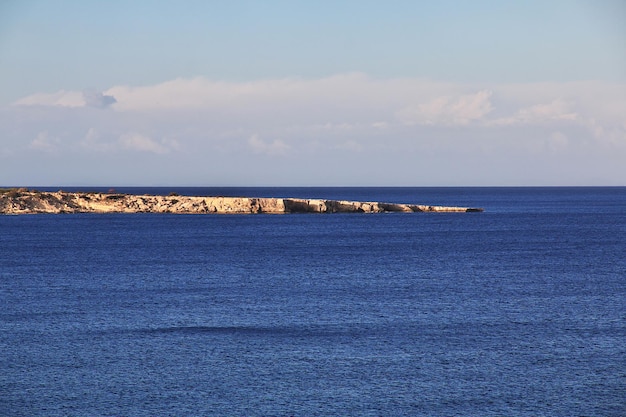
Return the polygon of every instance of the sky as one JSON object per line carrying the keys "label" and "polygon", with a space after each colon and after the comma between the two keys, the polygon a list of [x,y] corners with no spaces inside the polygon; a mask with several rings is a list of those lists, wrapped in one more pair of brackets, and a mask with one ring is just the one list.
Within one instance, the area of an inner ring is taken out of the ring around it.
{"label": "sky", "polygon": [[626,0],[428,1],[324,1],[191,1],[0,0],[0,186],[547,186],[626,185]]}

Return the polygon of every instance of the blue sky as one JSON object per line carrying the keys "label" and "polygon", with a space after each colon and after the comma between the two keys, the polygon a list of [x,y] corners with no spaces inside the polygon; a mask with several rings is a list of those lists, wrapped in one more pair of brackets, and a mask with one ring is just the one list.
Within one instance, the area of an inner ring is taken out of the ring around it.
{"label": "blue sky", "polygon": [[537,185],[626,185],[626,2],[622,1],[301,1],[6,1],[0,2],[0,185]]}

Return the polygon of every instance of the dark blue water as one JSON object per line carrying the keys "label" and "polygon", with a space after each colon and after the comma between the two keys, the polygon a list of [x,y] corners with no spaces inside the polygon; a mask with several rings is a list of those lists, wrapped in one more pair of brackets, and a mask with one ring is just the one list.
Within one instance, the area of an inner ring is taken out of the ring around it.
{"label": "dark blue water", "polygon": [[312,197],[485,207],[485,213],[442,214],[162,215],[153,214],[0,216],[0,416],[149,416],[156,415],[319,416],[336,415],[367,416],[626,416],[626,188],[616,188],[493,188],[117,189],[124,192]]}

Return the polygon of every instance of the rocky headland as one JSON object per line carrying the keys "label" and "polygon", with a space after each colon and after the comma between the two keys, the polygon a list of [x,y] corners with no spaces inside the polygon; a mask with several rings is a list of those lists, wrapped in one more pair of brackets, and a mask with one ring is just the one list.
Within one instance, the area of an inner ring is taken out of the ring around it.
{"label": "rocky headland", "polygon": [[297,213],[349,213],[420,212],[473,212],[484,211],[479,208],[453,207],[373,202],[344,201],[319,199],[279,198],[218,197],[166,195],[135,195],[115,193],[87,192],[48,192],[25,189],[0,189],[0,214],[73,213],[167,213],[190,214],[250,214],[269,213],[274,214]]}

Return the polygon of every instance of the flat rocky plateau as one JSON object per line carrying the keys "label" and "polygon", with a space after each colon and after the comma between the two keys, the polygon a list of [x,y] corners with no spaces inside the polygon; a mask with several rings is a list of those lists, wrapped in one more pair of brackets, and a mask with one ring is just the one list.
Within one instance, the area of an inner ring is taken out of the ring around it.
{"label": "flat rocky plateau", "polygon": [[453,207],[373,202],[345,201],[317,199],[232,197],[188,196],[170,195],[166,196],[89,192],[47,192],[23,189],[1,189],[0,194],[0,214],[73,213],[166,213],[189,214],[252,214],[269,213],[274,214],[297,213],[349,213],[420,212],[478,212],[484,210],[480,208]]}

